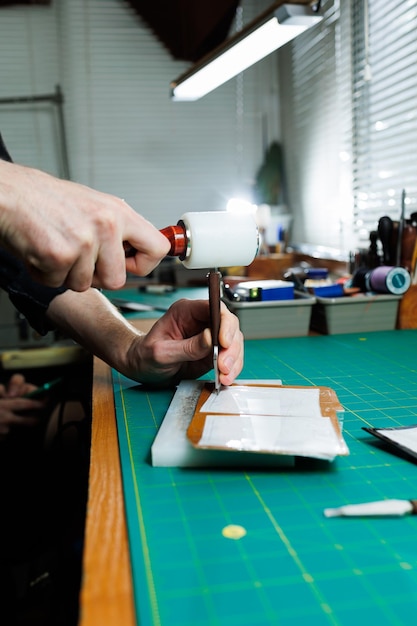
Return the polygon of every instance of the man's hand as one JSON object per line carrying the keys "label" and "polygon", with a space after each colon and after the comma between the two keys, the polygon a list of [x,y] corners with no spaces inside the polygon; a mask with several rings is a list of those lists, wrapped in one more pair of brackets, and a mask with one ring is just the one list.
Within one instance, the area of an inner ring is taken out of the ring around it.
{"label": "man's hand", "polygon": [[[123,200],[108,194],[102,193],[76,183],[58,179],[38,170],[0,160],[0,243],[25,261],[33,278],[39,282],[54,287],[64,285],[75,291],[84,291],[93,285],[109,289],[118,289],[124,285],[127,271],[140,275],[145,275],[151,272],[171,249],[168,240],[149,222],[137,213]],[[135,256],[126,259],[123,247],[124,240],[138,251]]]}
{"label": "man's hand", "polygon": [[[128,359],[131,371],[130,376],[138,381],[162,385],[177,383],[180,379],[190,379],[197,378],[213,368],[211,333],[209,329],[209,305],[207,301],[182,299],[173,304],[165,315],[158,320],[151,330],[145,335],[137,338],[129,350]],[[221,319],[219,337],[220,349],[218,362],[221,384],[230,385],[240,373],[243,365],[243,336],[239,328],[238,319],[221,302]]]}

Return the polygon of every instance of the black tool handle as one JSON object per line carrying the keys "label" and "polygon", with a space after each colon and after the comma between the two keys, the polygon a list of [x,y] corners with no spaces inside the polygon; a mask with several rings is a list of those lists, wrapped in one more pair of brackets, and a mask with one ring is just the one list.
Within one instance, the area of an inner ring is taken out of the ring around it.
{"label": "black tool handle", "polygon": [[208,274],[209,301],[210,313],[210,323],[213,347],[219,345],[218,339],[220,327],[220,296],[221,274],[218,270],[212,271]]}
{"label": "black tool handle", "polygon": [[384,216],[379,219],[378,226],[378,234],[382,245],[383,253],[383,264],[389,266],[393,265],[392,252],[393,222],[389,216]]}

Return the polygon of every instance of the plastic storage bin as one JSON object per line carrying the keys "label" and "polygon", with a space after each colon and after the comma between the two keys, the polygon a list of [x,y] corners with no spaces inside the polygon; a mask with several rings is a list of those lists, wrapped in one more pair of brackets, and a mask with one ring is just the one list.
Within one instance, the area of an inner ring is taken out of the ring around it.
{"label": "plastic storage bin", "polygon": [[402,296],[398,295],[373,294],[369,295],[361,294],[357,296],[330,298],[316,296],[316,302],[313,307],[311,318],[311,329],[324,334],[335,334],[391,330],[395,330],[399,303]]}
{"label": "plastic storage bin", "polygon": [[312,308],[316,301],[315,297],[298,294],[295,294],[295,298],[290,300],[241,302],[232,301],[226,298],[222,299],[228,307],[239,319],[240,327],[246,339],[258,339],[303,336],[307,335],[309,331]]}

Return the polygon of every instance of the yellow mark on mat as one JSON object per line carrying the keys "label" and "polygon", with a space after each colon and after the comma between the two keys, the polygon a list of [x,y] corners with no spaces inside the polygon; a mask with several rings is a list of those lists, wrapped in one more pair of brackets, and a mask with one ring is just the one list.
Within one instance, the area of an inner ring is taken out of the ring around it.
{"label": "yellow mark on mat", "polygon": [[237,540],[242,538],[243,537],[247,534],[247,532],[245,528],[239,525],[229,525],[225,527],[224,527],[222,531],[222,534],[225,538]]}

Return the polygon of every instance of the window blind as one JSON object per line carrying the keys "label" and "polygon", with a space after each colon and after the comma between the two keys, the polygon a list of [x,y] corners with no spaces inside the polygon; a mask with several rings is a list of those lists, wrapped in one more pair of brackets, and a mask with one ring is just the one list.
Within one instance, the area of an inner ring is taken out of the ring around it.
{"label": "window blind", "polygon": [[287,103],[283,108],[283,124],[288,173],[288,199],[294,218],[292,240],[333,247],[345,253],[353,247],[369,245],[369,231],[376,230],[380,216],[388,215],[396,221],[400,215],[402,190],[406,190],[406,217],[417,211],[417,62],[417,0],[394,0],[388,4],[374,0],[323,1],[324,20],[321,24],[294,41],[280,56],[281,88]]}
{"label": "window blind", "polygon": [[385,214],[396,220],[400,217],[402,188],[406,191],[406,217],[417,210],[417,30],[417,0],[392,0],[389,4],[371,0],[353,0],[352,20],[355,45],[353,53],[353,91],[354,141],[353,182],[355,228],[360,240],[368,240],[369,231],[376,229],[379,218]]}
{"label": "window blind", "polygon": [[349,3],[332,0],[323,0],[322,5],[323,21],[300,36],[280,53],[281,92],[285,98],[283,109],[283,137],[287,175],[287,201],[293,216],[292,241],[309,243],[336,250],[350,249],[352,241],[351,147],[350,140],[352,131],[350,65],[350,36]]}

